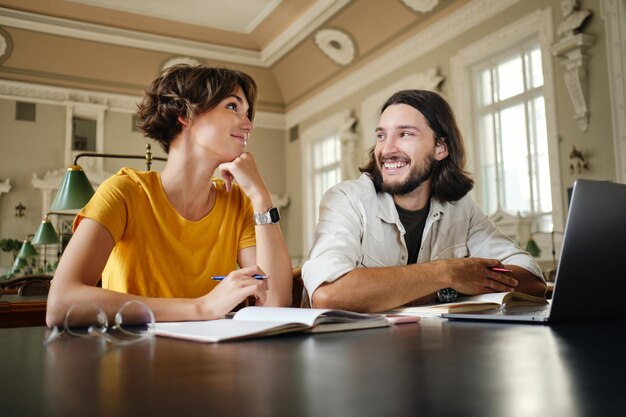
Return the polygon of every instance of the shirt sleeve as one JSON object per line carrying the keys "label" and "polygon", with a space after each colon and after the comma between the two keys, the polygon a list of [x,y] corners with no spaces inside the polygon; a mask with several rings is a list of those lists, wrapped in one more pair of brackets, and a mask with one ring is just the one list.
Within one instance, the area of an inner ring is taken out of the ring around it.
{"label": "shirt sleeve", "polygon": [[347,195],[339,187],[334,187],[326,192],[320,204],[319,221],[316,227],[313,244],[308,261],[303,264],[302,271],[303,280],[310,297],[319,286],[325,282],[332,282],[354,269],[363,257],[361,241],[363,228],[361,212],[358,201],[351,203]]}
{"label": "shirt sleeve", "polygon": [[72,230],[76,230],[83,218],[89,218],[95,220],[107,229],[116,243],[122,238],[126,227],[130,210],[128,206],[128,196],[134,194],[126,187],[131,187],[135,185],[123,175],[114,175],[101,184],[94,195],[84,208],[79,212],[74,221]]}
{"label": "shirt sleeve", "polygon": [[532,273],[545,282],[543,275],[539,266],[530,254],[520,248],[493,223],[482,211],[472,199],[471,202],[471,212],[470,225],[467,244],[470,252],[470,257],[499,259],[504,265],[516,265],[521,267]]}

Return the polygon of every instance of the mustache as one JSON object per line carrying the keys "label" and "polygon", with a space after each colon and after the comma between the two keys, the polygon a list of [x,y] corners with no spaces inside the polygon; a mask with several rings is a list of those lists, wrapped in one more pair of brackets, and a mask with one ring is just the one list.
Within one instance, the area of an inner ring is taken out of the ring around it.
{"label": "mustache", "polygon": [[411,159],[409,156],[403,153],[395,153],[391,154],[387,154],[383,155],[379,158],[379,165],[381,165],[387,162],[392,161],[392,162],[399,161],[410,161]]}

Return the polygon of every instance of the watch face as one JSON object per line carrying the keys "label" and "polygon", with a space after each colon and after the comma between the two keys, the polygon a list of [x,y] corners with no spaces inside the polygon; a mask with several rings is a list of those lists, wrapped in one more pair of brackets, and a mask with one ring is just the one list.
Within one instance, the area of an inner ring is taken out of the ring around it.
{"label": "watch face", "polygon": [[458,292],[452,288],[445,288],[438,291],[437,292],[437,297],[438,301],[443,303],[446,302],[452,302],[456,300],[458,296]]}
{"label": "watch face", "polygon": [[280,216],[279,212],[277,208],[272,208],[269,210],[269,214],[271,221],[271,223],[276,223],[280,221]]}

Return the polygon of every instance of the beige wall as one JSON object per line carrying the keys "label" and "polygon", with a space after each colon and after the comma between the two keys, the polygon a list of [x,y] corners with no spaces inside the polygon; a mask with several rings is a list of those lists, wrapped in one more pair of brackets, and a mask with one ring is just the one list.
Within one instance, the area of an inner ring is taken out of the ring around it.
{"label": "beige wall", "polygon": [[[15,102],[10,100],[0,100],[0,180],[10,179],[11,189],[9,193],[0,195],[0,238],[12,238],[23,240],[29,234],[34,233],[41,219],[42,207],[41,193],[35,191],[31,183],[33,172],[40,176],[47,171],[62,167],[65,132],[65,107],[52,105],[37,104],[36,122],[15,121]],[[15,208],[21,202],[26,208],[24,217],[15,217]],[[2,252],[0,266],[4,266],[11,261],[11,257]]]}
{"label": "beige wall", "polygon": [[[590,169],[581,176],[585,178],[603,180],[615,180],[616,175],[615,170],[613,136],[611,125],[604,23],[601,17],[599,1],[583,1],[582,7],[594,12],[583,32],[596,37],[596,43],[589,51],[589,86],[588,105],[590,113],[590,123],[588,132],[581,132],[573,118],[574,110],[564,83],[564,71],[559,59],[553,57],[558,130],[559,134],[560,167],[562,178],[564,207],[566,207],[566,189],[571,186],[576,177],[570,176],[568,155],[573,146],[582,151],[589,160]],[[407,76],[435,67],[445,79],[441,87],[441,94],[452,104],[450,79],[451,75],[450,58],[462,48],[535,11],[551,8],[555,29],[562,20],[560,0],[524,0],[478,26],[455,38],[435,50],[417,58],[403,67],[371,82],[367,90],[363,90],[335,103],[331,103],[323,110],[305,120],[299,125],[300,131],[332,115],[348,109],[352,110],[356,115],[357,119],[361,120],[361,103],[371,95]],[[289,158],[286,164],[288,183],[288,192],[293,198],[292,206],[298,213],[290,213],[290,219],[298,224],[290,226],[287,241],[292,256],[306,256],[307,248],[303,248],[302,201],[302,191],[300,145],[299,141],[287,145],[287,153]],[[365,154],[366,146],[362,145],[360,150]]]}
{"label": "beige wall", "polygon": [[[31,180],[35,173],[40,179],[46,172],[65,168],[64,160],[66,107],[62,105],[37,104],[37,122],[15,121],[15,101],[0,99],[0,181],[10,178],[11,188],[9,193],[0,196],[0,238],[13,238],[21,240],[34,233],[41,220],[42,209],[42,193],[33,187]],[[272,192],[280,196],[284,195],[287,189],[284,166],[286,158],[285,133],[282,129],[254,128],[248,148],[256,157],[260,170]],[[142,132],[132,131],[132,117],[130,113],[107,111],[104,120],[104,153],[144,155],[146,143],[151,143],[154,156],[167,157],[159,145],[143,137]],[[126,165],[138,169],[146,169],[143,160],[121,159],[104,159],[104,170],[112,174]],[[24,218],[14,217],[15,208],[20,202],[27,207]],[[11,255],[2,253],[0,260],[0,266],[8,266],[11,261]],[[164,162],[154,161],[151,169],[159,171],[164,167]]]}
{"label": "beige wall", "polygon": [[[0,197],[0,237],[22,238],[36,229],[42,209],[40,193],[31,186],[32,173],[42,176],[46,171],[62,168],[65,131],[65,106],[37,104],[37,123],[14,121],[14,101],[0,99],[0,180],[10,178],[13,189]],[[583,177],[604,180],[616,179],[610,115],[605,34],[598,1],[582,0],[582,7],[594,13],[583,31],[595,37],[595,45],[589,50],[588,105],[590,112],[589,130],[583,134],[573,120],[573,109],[563,79],[563,69],[558,59],[553,58],[559,146],[564,202],[567,188],[575,178],[570,176],[568,155],[573,145],[581,150],[589,160],[590,168]],[[450,58],[462,48],[535,11],[551,8],[555,29],[562,19],[559,0],[523,0],[474,28],[382,77],[372,78],[367,88],[335,102],[330,101],[324,108],[299,123],[300,131],[334,114],[348,109],[353,111],[359,121],[358,130],[362,125],[361,104],[366,98],[405,77],[435,67],[445,79],[441,87],[442,94],[452,102]],[[295,257],[307,256],[307,249],[303,247],[303,195],[301,141],[289,142],[283,129],[256,128],[248,148],[256,155],[261,170],[272,192],[278,195],[288,194],[291,200],[289,207],[283,210],[282,226],[291,255]],[[154,70],[169,56],[130,48],[99,46],[97,53],[107,57],[124,56],[123,66],[109,62],[114,70],[132,74],[131,80],[122,81],[112,90],[106,84],[100,89],[134,94],[154,76]],[[146,141],[139,132],[131,131],[131,116],[127,113],[107,112],[105,120],[105,152],[143,154]],[[280,87],[281,74],[290,72],[286,58],[270,69],[236,66],[248,71],[258,80],[261,91],[262,110],[281,112],[290,107]],[[29,36],[40,46],[44,41],[38,35],[15,29],[7,29],[14,38],[16,51],[4,65],[8,68],[20,59],[27,60],[23,47]],[[28,61],[31,72],[20,77],[25,81],[37,82],[39,71],[51,71],[48,63]],[[115,172],[121,165],[143,166],[141,162],[107,160],[104,168],[109,172]],[[85,88],[98,82],[94,79],[79,79],[73,84],[60,75],[61,85]],[[21,202],[27,207],[26,218],[14,218],[14,207]],[[45,39],[55,51],[59,50],[58,38]],[[65,67],[50,57],[54,69],[64,71]],[[153,146],[154,155],[164,155],[158,146]],[[78,49],[82,47],[81,41],[72,40]],[[311,59],[312,55],[303,54],[302,59]],[[383,46],[374,53],[385,53]],[[161,166],[157,161],[153,168],[158,170]]]}

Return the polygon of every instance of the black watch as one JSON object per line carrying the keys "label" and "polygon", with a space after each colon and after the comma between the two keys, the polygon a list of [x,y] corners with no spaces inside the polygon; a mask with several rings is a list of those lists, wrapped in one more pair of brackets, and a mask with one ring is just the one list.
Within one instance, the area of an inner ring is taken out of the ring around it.
{"label": "black watch", "polygon": [[437,291],[436,294],[437,301],[441,303],[447,303],[452,302],[456,300],[458,296],[458,292],[455,289],[451,288],[444,288]]}
{"label": "black watch", "polygon": [[254,213],[254,217],[255,225],[260,225],[275,224],[280,221],[280,215],[279,210],[275,207],[269,209],[264,213]]}

